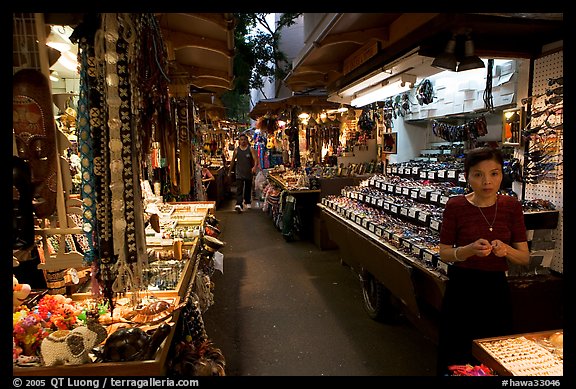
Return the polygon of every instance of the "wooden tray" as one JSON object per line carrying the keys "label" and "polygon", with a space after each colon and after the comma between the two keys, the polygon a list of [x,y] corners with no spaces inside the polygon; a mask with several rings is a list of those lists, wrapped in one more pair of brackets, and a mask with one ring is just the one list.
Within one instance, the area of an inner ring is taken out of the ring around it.
{"label": "wooden tray", "polygon": [[[473,356],[481,362],[495,371],[498,375],[507,376],[520,375],[524,376],[530,374],[519,374],[515,373],[516,369],[509,365],[503,362],[504,358],[497,355],[494,351],[490,351],[489,344],[494,342],[521,339],[525,339],[529,341],[537,341],[548,337],[556,332],[564,332],[561,330],[552,330],[550,331],[546,331],[530,333],[519,334],[507,336],[479,339],[473,341],[472,352]],[[531,355],[527,355],[526,358],[530,358],[536,354]],[[546,371],[543,370],[542,374],[536,374],[539,375],[545,375]],[[541,346],[537,346],[540,351]],[[544,349],[547,353],[549,351]]]}

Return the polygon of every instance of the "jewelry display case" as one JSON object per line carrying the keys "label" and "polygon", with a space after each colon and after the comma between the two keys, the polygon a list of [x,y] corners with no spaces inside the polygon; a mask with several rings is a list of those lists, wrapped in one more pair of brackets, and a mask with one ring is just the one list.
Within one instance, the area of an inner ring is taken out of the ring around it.
{"label": "jewelry display case", "polygon": [[[361,280],[365,307],[371,317],[386,316],[391,307],[389,303],[381,301],[392,298],[400,301],[400,305],[414,324],[435,339],[437,335],[436,320],[440,309],[446,283],[448,264],[439,260],[439,233],[441,229],[443,209],[450,197],[465,193],[465,181],[462,166],[456,163],[424,163],[411,162],[386,166],[386,174],[376,174],[356,185],[342,189],[341,194],[322,197],[319,205],[329,238],[341,251],[342,260],[358,272]],[[542,250],[550,242],[542,237],[542,229],[556,228],[557,211],[552,210],[535,213],[531,210],[525,210],[527,228],[536,230],[528,234],[528,240],[534,239],[533,247]],[[526,287],[536,274],[533,269],[532,274],[520,273],[521,277],[510,278],[512,296],[516,307],[515,318],[523,318],[528,315],[526,304],[521,301],[525,296]],[[556,313],[545,322],[538,321],[529,326],[524,320],[515,324],[520,330],[535,331],[548,328],[555,328],[562,315],[557,301],[546,302],[533,297],[529,300],[547,307],[547,311]],[[557,289],[558,277],[550,274],[541,282]],[[540,283],[530,289],[531,293],[541,289]],[[542,272],[548,269],[539,267]]]}
{"label": "jewelry display case", "polygon": [[487,338],[474,340],[472,350],[474,357],[500,375],[505,376],[563,376],[563,330],[552,330],[499,337]]}

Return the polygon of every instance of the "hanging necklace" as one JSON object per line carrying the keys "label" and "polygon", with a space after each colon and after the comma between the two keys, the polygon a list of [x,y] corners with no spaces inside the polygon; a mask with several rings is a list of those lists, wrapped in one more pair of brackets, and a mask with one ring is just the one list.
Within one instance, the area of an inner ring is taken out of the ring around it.
{"label": "hanging necklace", "polygon": [[496,198],[495,209],[494,217],[492,223],[489,222],[482,210],[478,205],[474,204],[480,212],[488,225],[489,225],[489,231],[493,232],[493,227],[497,216],[498,206],[498,198]]}

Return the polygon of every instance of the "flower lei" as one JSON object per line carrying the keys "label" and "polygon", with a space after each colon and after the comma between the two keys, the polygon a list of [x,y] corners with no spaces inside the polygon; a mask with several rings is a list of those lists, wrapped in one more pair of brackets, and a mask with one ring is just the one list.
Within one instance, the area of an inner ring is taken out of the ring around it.
{"label": "flower lei", "polygon": [[37,311],[41,318],[46,321],[51,328],[55,330],[69,330],[75,327],[77,323],[77,317],[81,312],[79,308],[74,304],[72,300],[61,295],[45,295],[38,303]]}
{"label": "flower lei", "polygon": [[488,367],[483,364],[474,366],[467,364],[465,365],[454,365],[448,366],[449,370],[453,372],[452,376],[494,376],[493,371]]}
{"label": "flower lei", "polygon": [[21,347],[23,355],[35,355],[38,348],[43,339],[49,335],[51,331],[47,324],[38,313],[29,311],[30,310],[24,306],[21,310],[13,313],[13,336],[16,348]]}

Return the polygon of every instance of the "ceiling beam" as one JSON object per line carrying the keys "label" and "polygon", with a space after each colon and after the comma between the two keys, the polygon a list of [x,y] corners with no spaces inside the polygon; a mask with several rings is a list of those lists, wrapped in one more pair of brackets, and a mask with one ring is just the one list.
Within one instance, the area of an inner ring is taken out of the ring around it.
{"label": "ceiling beam", "polygon": [[187,16],[192,17],[213,23],[221,28],[226,31],[230,31],[234,29],[236,24],[235,20],[231,14],[227,13],[185,13],[181,14]]}
{"label": "ceiling beam", "polygon": [[386,42],[390,39],[390,34],[388,28],[382,27],[378,28],[365,29],[341,33],[330,34],[319,43],[317,47],[325,46],[342,43],[354,43],[360,45],[364,45],[368,39],[375,39],[379,41]]}
{"label": "ceiling beam", "polygon": [[223,55],[229,59],[233,57],[235,51],[228,49],[228,43],[226,42],[192,34],[171,30],[164,28],[163,27],[162,32],[166,39],[171,41],[172,46],[175,51],[186,47],[194,47],[209,50]]}
{"label": "ceiling beam", "polygon": [[180,64],[179,67],[187,72],[191,77],[196,78],[205,78],[203,77],[210,78],[219,79],[228,82],[232,82],[233,76],[227,72],[219,70],[208,68],[201,67],[190,65],[184,65]]}

